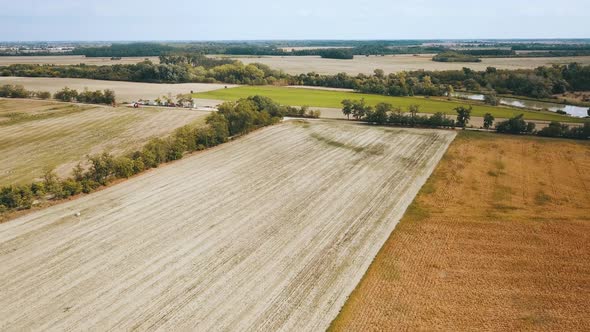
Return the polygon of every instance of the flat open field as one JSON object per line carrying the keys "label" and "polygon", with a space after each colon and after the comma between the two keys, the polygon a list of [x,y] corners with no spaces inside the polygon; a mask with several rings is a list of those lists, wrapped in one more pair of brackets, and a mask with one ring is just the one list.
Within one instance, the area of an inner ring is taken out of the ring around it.
{"label": "flat open field", "polygon": [[179,94],[187,94],[191,92],[202,92],[224,88],[225,86],[232,87],[234,85],[224,84],[210,84],[192,83],[164,84],[97,80],[69,78],[46,78],[24,77],[0,77],[0,85],[9,84],[18,84],[23,85],[27,90],[42,91],[47,91],[54,93],[66,87],[72,88],[81,91],[85,88],[92,90],[99,90],[110,89],[115,91],[118,103],[135,101],[139,99],[146,99],[153,100],[159,97],[170,94],[174,97]]}
{"label": "flat open field", "polygon": [[217,330],[272,330],[321,331],[328,327],[378,251],[454,137],[455,132],[381,128],[337,122],[312,121],[281,124],[260,130],[238,140],[195,155],[91,195],[42,210],[0,225],[0,329],[5,330]]}
{"label": "flat open field", "polygon": [[509,118],[523,113],[527,120],[539,120],[573,122],[582,122],[584,119],[564,116],[552,112],[530,111],[506,107],[495,107],[479,104],[474,104],[468,101],[449,101],[442,99],[415,97],[395,97],[356,93],[347,91],[331,91],[315,89],[298,89],[285,87],[263,86],[241,86],[236,88],[215,90],[194,94],[195,98],[226,100],[235,100],[254,95],[262,95],[267,96],[282,104],[299,106],[306,105],[315,107],[342,108],[341,101],[345,99],[359,99],[364,98],[368,104],[375,105],[380,102],[386,102],[402,108],[405,111],[409,105],[414,104],[420,105],[420,111],[426,113],[443,112],[450,115],[457,115],[454,110],[457,106],[473,104],[473,116],[482,116],[487,112],[491,113],[497,118]]}
{"label": "flat open field", "polygon": [[41,176],[46,167],[55,167],[59,175],[68,176],[75,165],[87,155],[107,151],[114,153],[121,153],[143,146],[150,138],[165,136],[178,127],[203,119],[207,112],[178,109],[167,109],[143,108],[139,109],[117,108],[89,105],[83,105],[46,101],[15,99],[0,99],[0,186],[12,184],[26,184]]}
{"label": "flat open field", "polygon": [[590,290],[590,144],[572,141],[503,136],[490,134],[460,133],[389,239],[348,301],[338,318],[332,325],[332,331],[434,330],[449,331],[501,330],[508,331],[584,331],[589,327],[588,298]]}
{"label": "flat open field", "polygon": [[323,74],[335,74],[345,72],[354,75],[361,73],[372,74],[375,69],[382,69],[387,73],[420,70],[438,71],[443,70],[460,70],[465,67],[484,72],[490,66],[500,69],[510,69],[533,68],[555,64],[565,64],[576,62],[586,65],[590,65],[590,56],[572,57],[526,58],[483,58],[481,63],[446,63],[432,61],[433,54],[430,55],[418,55],[368,56],[357,56],[352,60],[324,59],[318,56],[274,56],[252,57],[232,57],[247,64],[252,63],[263,63],[275,69],[280,69],[290,74],[298,74],[312,72]]}
{"label": "flat open field", "polygon": [[104,65],[127,64],[135,64],[143,61],[147,58],[154,63],[159,63],[159,57],[126,57],[119,60],[113,60],[109,57],[91,57],[79,56],[74,56],[0,56],[0,66],[5,66],[15,64],[36,64],[67,65],[87,64],[88,65]]}

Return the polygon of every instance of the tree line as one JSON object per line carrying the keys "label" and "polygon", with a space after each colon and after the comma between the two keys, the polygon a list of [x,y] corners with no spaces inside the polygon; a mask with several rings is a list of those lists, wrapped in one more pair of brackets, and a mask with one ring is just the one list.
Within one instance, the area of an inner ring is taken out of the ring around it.
{"label": "tree line", "polygon": [[440,53],[436,55],[432,58],[433,61],[440,62],[480,62],[483,61],[479,58],[475,56],[467,54],[457,52],[453,51],[449,51],[449,52]]}
{"label": "tree line", "polygon": [[585,122],[583,126],[570,126],[553,120],[549,125],[540,130],[536,130],[536,125],[532,122],[526,122],[522,114],[521,114],[502,122],[501,122],[496,125],[496,131],[500,133],[519,134],[532,134],[545,137],[577,139],[585,140],[590,139],[590,122]]}
{"label": "tree line", "polygon": [[109,89],[92,91],[85,88],[82,92],[78,92],[77,90],[66,87],[59,91],[54,94],[54,99],[66,102],[76,102],[94,104],[101,104],[112,105],[116,103],[116,99],[114,91]]}
{"label": "tree line", "polygon": [[[66,87],[54,94],[53,98],[60,101],[69,102],[76,102],[94,104],[105,104],[110,105],[115,104],[116,100],[114,91],[108,89],[92,91],[87,89],[81,92]],[[46,91],[33,91],[25,89],[22,85],[12,85],[8,84],[6,85],[0,86],[0,97],[7,98],[27,98],[50,99],[52,96],[50,92]]]}
{"label": "tree line", "polygon": [[[364,99],[356,100],[347,100],[342,101],[342,112],[349,120],[351,116],[357,120],[379,125],[392,125],[410,127],[445,128],[466,128],[471,118],[472,107],[459,106],[455,108],[456,118],[452,119],[444,113],[439,112],[432,115],[419,115],[419,105],[410,105],[405,111],[388,103],[380,103],[373,107],[368,105]],[[537,131],[535,122],[525,122],[524,115],[522,114],[496,124],[495,129],[497,133],[540,135],[538,136],[580,139],[590,139],[590,122],[585,122],[583,126],[571,126],[557,122],[551,122],[548,126]],[[483,118],[483,128],[492,130],[495,119],[492,114],[486,113]]]}
{"label": "tree line", "polygon": [[113,44],[108,46],[94,47],[78,47],[73,50],[71,54],[78,55],[83,55],[87,57],[113,57],[117,58],[124,57],[135,57],[158,56],[169,53],[175,50],[177,48],[168,45],[157,43],[127,43],[123,44]]}
{"label": "tree line", "polygon": [[51,93],[47,91],[33,91],[25,89],[23,85],[15,85],[7,84],[0,87],[0,97],[7,98],[30,98],[47,99],[51,98]]}
{"label": "tree line", "polygon": [[458,126],[464,127],[467,123],[470,116],[471,108],[457,107],[456,112],[465,112],[462,117],[458,116],[457,120],[449,118],[446,114],[439,112],[431,116],[425,115],[419,115],[419,105],[410,105],[405,112],[399,107],[396,107],[389,103],[380,103],[373,107],[368,105],[364,99],[356,100],[349,100],[347,99],[342,101],[342,112],[349,120],[351,115],[357,120],[380,125],[394,125],[412,127],[445,128],[454,128]]}
{"label": "tree line", "polygon": [[81,78],[109,80],[162,83],[196,82],[201,83],[222,83],[256,85],[303,85],[354,89],[358,92],[394,96],[411,96],[415,95],[434,96],[446,96],[450,89],[472,91],[487,94],[511,94],[535,98],[549,98],[553,95],[571,91],[590,91],[590,66],[583,66],[578,64],[558,65],[533,69],[501,70],[491,67],[484,71],[475,71],[470,69],[439,71],[416,71],[385,74],[383,70],[377,69],[373,75],[359,74],[354,76],[344,73],[333,75],[322,75],[313,73],[290,75],[262,64],[245,64],[227,59],[210,59],[204,56],[177,55],[175,56],[162,56],[160,65],[146,60],[137,64],[104,66],[76,65],[63,66],[23,64],[0,67],[0,75],[5,76]]}
{"label": "tree line", "polygon": [[83,193],[89,193],[118,179],[128,178],[151,168],[155,168],[164,163],[180,159],[187,153],[203,150],[226,142],[232,137],[243,135],[256,129],[276,123],[280,121],[286,109],[268,98],[260,96],[254,96],[235,102],[228,102],[221,105],[218,112],[210,114],[206,119],[206,126],[188,125],[179,128],[170,136],[166,138],[155,138],[151,140],[141,149],[122,156],[116,156],[106,153],[88,156],[86,168],[80,163],[72,170],[72,176],[62,180],[51,170],[44,171],[43,180],[27,185],[18,186],[13,185],[0,188],[0,213],[32,208],[34,201],[57,200],[66,198]]}

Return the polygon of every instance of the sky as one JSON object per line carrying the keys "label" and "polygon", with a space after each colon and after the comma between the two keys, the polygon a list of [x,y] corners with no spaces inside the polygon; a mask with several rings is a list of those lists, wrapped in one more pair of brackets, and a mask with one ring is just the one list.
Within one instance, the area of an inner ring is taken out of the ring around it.
{"label": "sky", "polygon": [[79,41],[156,40],[239,40],[286,39],[442,39],[507,38],[590,38],[590,0],[527,0],[497,0],[484,2],[463,0],[374,0],[370,1],[354,0],[221,0],[215,1],[185,0],[0,0],[0,41],[55,41],[74,40]]}

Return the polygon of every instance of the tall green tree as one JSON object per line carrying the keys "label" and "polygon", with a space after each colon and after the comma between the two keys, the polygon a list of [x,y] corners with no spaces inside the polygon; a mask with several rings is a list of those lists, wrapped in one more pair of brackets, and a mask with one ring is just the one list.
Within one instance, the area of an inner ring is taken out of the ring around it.
{"label": "tall green tree", "polygon": [[352,104],[352,115],[358,120],[362,119],[371,109],[371,107],[366,104],[366,102],[364,98],[360,99],[362,100],[353,101]]}
{"label": "tall green tree", "polygon": [[350,120],[350,116],[352,113],[353,108],[353,104],[351,100],[347,99],[343,100],[342,100],[341,104],[343,105],[342,112],[346,117],[347,115],[348,120]]}
{"label": "tall green tree", "polygon": [[465,128],[467,124],[468,124],[471,117],[472,108],[470,105],[468,108],[463,106],[458,107],[454,109],[456,111],[457,115],[457,123],[459,127]]}
{"label": "tall green tree", "polygon": [[483,127],[486,129],[488,129],[492,127],[495,120],[495,117],[490,113],[486,113],[484,116],[483,123]]}

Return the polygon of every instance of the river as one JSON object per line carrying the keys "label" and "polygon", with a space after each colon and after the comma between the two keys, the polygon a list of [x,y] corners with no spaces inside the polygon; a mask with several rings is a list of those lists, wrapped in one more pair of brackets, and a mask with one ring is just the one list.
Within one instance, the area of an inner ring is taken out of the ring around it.
{"label": "river", "polygon": [[[575,117],[584,117],[588,116],[588,107],[584,107],[578,106],[536,101],[513,98],[499,97],[501,104],[521,108],[536,109],[534,110],[548,109],[549,111],[556,112],[559,110],[564,111],[568,114]],[[455,92],[453,95],[460,98],[466,98],[471,100],[484,101],[484,94],[477,94],[461,92]]]}

